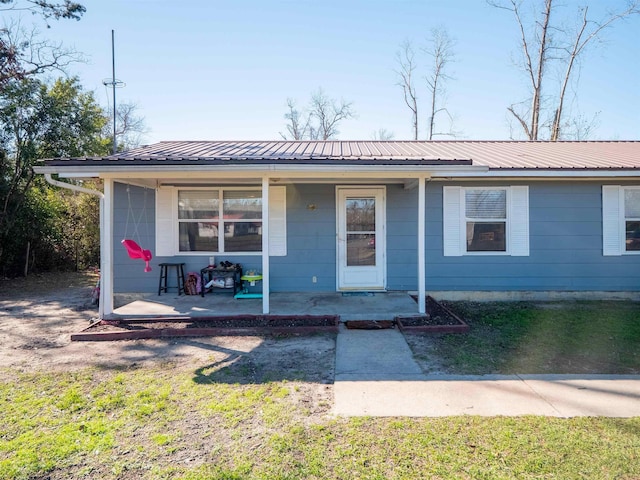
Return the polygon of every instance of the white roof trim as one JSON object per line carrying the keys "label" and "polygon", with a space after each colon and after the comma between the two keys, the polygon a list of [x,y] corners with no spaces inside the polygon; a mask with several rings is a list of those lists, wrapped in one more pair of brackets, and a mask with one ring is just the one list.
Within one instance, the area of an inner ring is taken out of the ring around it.
{"label": "white roof trim", "polygon": [[201,178],[210,174],[218,178],[228,178],[233,177],[248,178],[252,177],[261,178],[264,174],[279,175],[289,178],[316,178],[320,179],[333,178],[407,178],[421,176],[436,178],[575,178],[587,179],[604,178],[640,177],[640,169],[509,169],[491,169],[485,166],[463,165],[450,166],[446,165],[347,165],[343,166],[329,165],[240,165],[214,166],[200,165],[187,168],[178,165],[158,166],[151,168],[147,166],[96,166],[89,168],[54,166],[49,167],[38,166],[33,169],[39,174],[54,173],[67,178],[155,178],[159,179],[176,178]]}

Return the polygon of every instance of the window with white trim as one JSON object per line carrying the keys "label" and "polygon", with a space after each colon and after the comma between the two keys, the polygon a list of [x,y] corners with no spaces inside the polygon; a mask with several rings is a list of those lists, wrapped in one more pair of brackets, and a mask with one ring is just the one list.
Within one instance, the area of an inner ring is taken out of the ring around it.
{"label": "window with white trim", "polygon": [[466,252],[507,252],[507,189],[503,188],[487,189],[464,189],[465,211]]}
{"label": "window with white trim", "polygon": [[[262,190],[258,187],[183,188],[166,186],[156,190],[156,256],[164,256],[225,253],[230,254],[258,254],[262,253],[263,211]],[[286,186],[270,186],[269,191],[269,256],[287,256],[286,210]]]}
{"label": "window with white trim", "polygon": [[478,255],[498,255],[529,256],[529,207],[527,186],[476,187],[444,186],[443,191],[443,244],[445,256]]}
{"label": "window with white trim", "polygon": [[262,250],[262,199],[260,190],[253,189],[239,190],[222,188],[213,190],[178,190],[178,199],[179,252],[209,252],[213,253],[238,252],[258,252]]}
{"label": "window with white trim", "polygon": [[640,187],[635,187],[633,188],[624,188],[624,220],[625,242],[625,252],[640,252]]}
{"label": "window with white trim", "polygon": [[613,256],[625,254],[640,254],[640,186],[602,185],[602,214],[603,236],[603,256]]}

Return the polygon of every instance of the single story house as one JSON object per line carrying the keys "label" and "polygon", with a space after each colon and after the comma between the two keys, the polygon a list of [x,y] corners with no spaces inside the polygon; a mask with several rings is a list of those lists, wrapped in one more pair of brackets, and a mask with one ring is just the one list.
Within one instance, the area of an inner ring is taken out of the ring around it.
{"label": "single story house", "polygon": [[[543,142],[505,141],[179,141],[163,142],[104,157],[46,159],[36,170],[51,179],[51,174],[70,179],[101,178],[104,182],[102,208],[102,316],[112,314],[114,294],[122,292],[157,292],[159,262],[184,262],[187,270],[197,270],[214,260],[234,262],[263,275],[262,312],[269,313],[269,292],[417,291],[416,314],[425,312],[425,292],[437,298],[457,298],[499,294],[514,299],[535,291],[555,298],[564,295],[638,298],[640,289],[640,141]],[[153,253],[154,274],[145,273],[141,262],[131,260],[119,242],[128,236]]]}

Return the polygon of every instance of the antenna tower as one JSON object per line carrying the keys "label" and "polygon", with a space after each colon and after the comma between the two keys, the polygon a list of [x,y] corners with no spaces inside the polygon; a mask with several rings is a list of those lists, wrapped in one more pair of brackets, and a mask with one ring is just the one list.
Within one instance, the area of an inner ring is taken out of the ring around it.
{"label": "antenna tower", "polygon": [[102,81],[103,85],[112,87],[113,97],[113,142],[112,153],[115,154],[117,153],[117,146],[116,119],[117,115],[116,104],[116,88],[121,88],[125,86],[125,83],[121,81],[116,79],[115,74],[115,37],[114,30],[111,31],[112,49],[112,75],[111,79],[106,79]]}

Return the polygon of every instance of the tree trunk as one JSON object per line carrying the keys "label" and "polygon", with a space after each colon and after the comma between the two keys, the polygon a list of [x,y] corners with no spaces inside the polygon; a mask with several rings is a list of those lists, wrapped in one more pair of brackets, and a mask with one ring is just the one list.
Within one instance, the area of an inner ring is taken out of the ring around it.
{"label": "tree trunk", "polygon": [[552,0],[545,0],[545,12],[543,21],[540,27],[541,31],[541,36],[539,48],[537,69],[535,79],[533,82],[532,114],[530,132],[530,140],[539,140],[539,128],[541,104],[542,84],[547,58],[548,34],[550,18],[552,7]]}
{"label": "tree trunk", "polygon": [[30,241],[27,241],[24,270],[24,277],[28,276],[29,267],[30,247]]}

